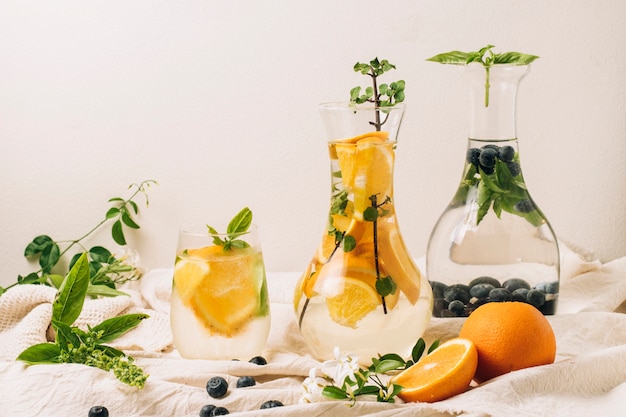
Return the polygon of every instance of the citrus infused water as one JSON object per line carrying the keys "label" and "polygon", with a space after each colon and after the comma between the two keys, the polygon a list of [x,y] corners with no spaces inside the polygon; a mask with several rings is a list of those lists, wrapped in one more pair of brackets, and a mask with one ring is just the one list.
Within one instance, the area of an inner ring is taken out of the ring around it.
{"label": "citrus infused water", "polygon": [[398,227],[393,200],[393,171],[395,155],[395,141],[389,139],[387,131],[374,131],[351,138],[328,142],[331,165],[331,202],[327,226],[316,252],[296,287],[294,305],[301,332],[312,352],[319,359],[332,358],[334,346],[338,346],[342,352],[355,353],[361,361],[368,362],[378,354],[393,353],[408,355],[418,338],[422,336],[428,324],[432,305],[432,293],[428,282],[424,279],[407,251]]}
{"label": "citrus infused water", "polygon": [[[213,237],[206,232],[185,238],[182,231],[174,269],[170,316],[174,343],[181,356],[186,358],[209,359],[236,359],[247,360],[262,353],[270,329],[270,316],[264,264],[261,250],[250,231],[239,238],[249,243],[242,247],[231,247],[226,250],[224,246],[212,244]],[[185,239],[196,244],[205,239],[208,246],[196,246],[186,247],[184,243]]]}

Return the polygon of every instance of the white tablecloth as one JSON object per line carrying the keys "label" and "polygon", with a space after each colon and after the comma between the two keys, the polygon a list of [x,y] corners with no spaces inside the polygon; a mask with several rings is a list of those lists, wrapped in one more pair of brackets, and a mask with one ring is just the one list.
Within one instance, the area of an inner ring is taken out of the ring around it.
{"label": "white tablecloth", "polygon": [[[626,261],[626,257],[604,264],[586,259],[563,246],[559,313],[548,317],[557,337],[557,358],[554,364],[517,371],[491,380],[462,394],[434,404],[390,404],[362,401],[351,407],[345,402],[332,401],[310,404],[301,402],[301,383],[312,367],[321,365],[311,357],[297,327],[291,302],[294,285],[300,273],[268,273],[268,281],[271,303],[272,325],[267,346],[263,354],[269,361],[269,365],[259,366],[245,362],[190,360],[181,359],[173,348],[168,317],[171,269],[152,270],[126,291],[132,296],[87,301],[78,324],[94,324],[107,317],[138,311],[147,312],[151,317],[134,330],[111,344],[131,354],[150,376],[143,391],[126,386],[106,372],[81,365],[69,364],[28,366],[13,359],[27,346],[46,341],[55,290],[41,286],[18,286],[0,296],[0,417],[41,416],[86,416],[91,405],[107,406],[111,417],[134,416],[197,416],[202,406],[209,403],[224,406],[234,415],[247,416],[418,416],[626,416]],[[258,385],[244,389],[231,388],[227,397],[217,400],[210,398],[205,389],[207,379],[220,374],[234,387],[238,376],[249,375],[255,377]],[[463,319],[433,319],[424,337],[428,343],[438,339],[443,341],[458,335]],[[282,400],[284,407],[260,411],[258,406],[270,399]]]}

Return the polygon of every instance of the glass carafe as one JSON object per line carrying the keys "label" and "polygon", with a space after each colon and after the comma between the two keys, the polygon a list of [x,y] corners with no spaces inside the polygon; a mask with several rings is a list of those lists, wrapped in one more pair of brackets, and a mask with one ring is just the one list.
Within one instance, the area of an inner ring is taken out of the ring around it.
{"label": "glass carafe", "polygon": [[426,272],[434,293],[433,317],[450,317],[467,316],[482,304],[497,301],[522,301],[533,305],[546,315],[555,314],[558,299],[560,266],[558,244],[554,232],[547,219],[530,195],[522,174],[515,118],[516,98],[519,83],[529,70],[529,65],[494,65],[487,70],[482,64],[469,64],[462,68],[469,91],[469,135],[462,179],[454,197],[437,222],[431,234],[427,250]]}
{"label": "glass carafe", "polygon": [[418,338],[422,336],[429,322],[432,306],[432,293],[429,285],[416,266],[406,248],[398,226],[393,199],[393,172],[398,132],[405,107],[401,104],[385,108],[345,103],[329,103],[319,106],[329,137],[328,145],[331,172],[330,207],[325,229],[316,252],[296,286],[294,304],[300,330],[314,356],[321,360],[332,359],[335,346],[342,352],[355,354],[362,362],[368,362],[378,354],[393,353],[408,355]]}

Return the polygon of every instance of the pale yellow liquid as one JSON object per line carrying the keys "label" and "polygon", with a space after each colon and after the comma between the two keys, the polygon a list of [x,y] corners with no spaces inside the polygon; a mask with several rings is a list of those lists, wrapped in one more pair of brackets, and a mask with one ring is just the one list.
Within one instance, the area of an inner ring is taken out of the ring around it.
{"label": "pale yellow liquid", "polygon": [[270,330],[270,317],[264,266],[261,253],[251,248],[233,250],[225,253],[220,247],[206,247],[181,252],[177,257],[172,290],[170,318],[174,344],[182,357],[197,359],[234,359],[247,360],[262,353]]}
{"label": "pale yellow liquid", "polygon": [[424,333],[429,324],[432,308],[432,295],[429,282],[423,277],[421,283],[420,297],[413,306],[402,293],[396,306],[384,315],[382,305],[359,321],[357,328],[351,328],[337,324],[330,316],[323,296],[318,296],[311,298],[301,328],[301,332],[314,356],[321,359],[330,359],[334,357],[333,348],[337,345],[342,353],[352,353],[359,357],[359,361],[363,364],[371,364],[371,358],[388,353],[396,353],[404,357],[409,357],[413,346]]}

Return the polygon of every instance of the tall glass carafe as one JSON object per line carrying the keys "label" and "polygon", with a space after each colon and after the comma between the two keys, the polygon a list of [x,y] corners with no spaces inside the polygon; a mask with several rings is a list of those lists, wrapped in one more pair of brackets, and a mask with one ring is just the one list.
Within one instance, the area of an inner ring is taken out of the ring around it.
{"label": "tall glass carafe", "polygon": [[519,83],[529,70],[529,65],[494,65],[488,68],[477,63],[464,66],[463,71],[469,91],[469,135],[462,179],[452,200],[439,219],[431,234],[427,250],[426,271],[434,293],[433,317],[468,316],[475,309],[486,302],[509,301],[522,301],[533,305],[546,315],[555,313],[558,299],[560,266],[558,244],[554,232],[547,219],[530,195],[522,174],[516,126],[516,99]]}
{"label": "tall glass carafe", "polygon": [[402,355],[410,355],[412,347],[423,334],[429,322],[432,306],[432,293],[429,285],[414,263],[406,248],[398,226],[393,198],[393,173],[398,132],[405,108],[403,104],[378,108],[372,106],[343,103],[321,104],[320,111],[329,135],[328,145],[331,173],[330,202],[329,213],[319,246],[295,288],[294,306],[300,330],[314,356],[321,360],[332,359],[335,346],[342,352],[355,354],[365,363],[380,354],[395,352]]}

